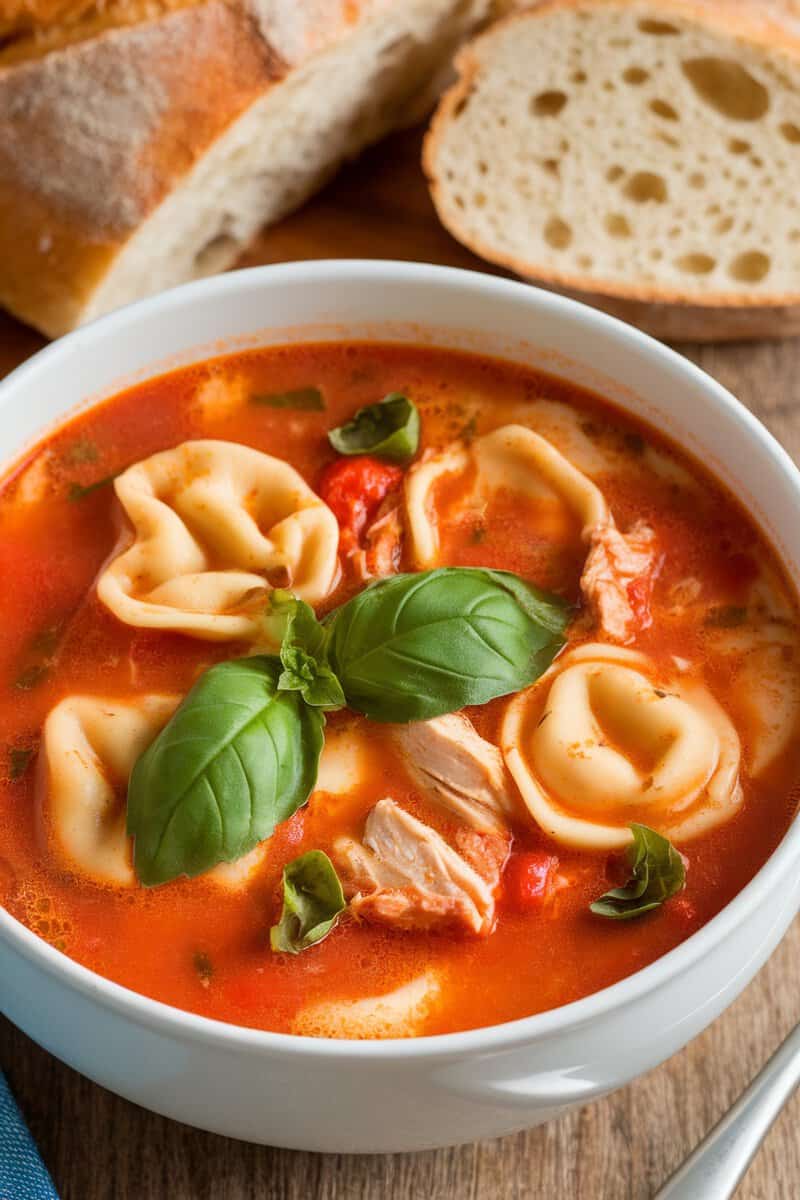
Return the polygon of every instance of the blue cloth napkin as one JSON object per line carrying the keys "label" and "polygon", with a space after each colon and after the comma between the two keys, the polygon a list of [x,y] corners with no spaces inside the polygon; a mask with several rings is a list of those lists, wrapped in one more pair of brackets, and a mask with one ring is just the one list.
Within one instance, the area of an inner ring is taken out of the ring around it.
{"label": "blue cloth napkin", "polygon": [[0,1200],[58,1200],[58,1196],[33,1140],[3,1076],[0,1071]]}

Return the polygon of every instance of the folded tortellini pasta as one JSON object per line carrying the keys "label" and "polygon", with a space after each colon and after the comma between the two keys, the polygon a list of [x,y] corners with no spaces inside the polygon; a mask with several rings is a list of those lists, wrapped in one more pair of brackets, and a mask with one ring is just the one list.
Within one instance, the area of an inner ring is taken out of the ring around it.
{"label": "folded tortellini pasta", "polygon": [[117,478],[114,489],[133,528],[133,541],[112,559],[97,582],[99,600],[122,621],[133,626],[178,631],[209,640],[235,640],[258,636],[265,598],[272,585],[286,587],[312,605],[327,597],[338,576],[338,524],[334,515],[290,464],[238,443],[197,439],[136,463]]}
{"label": "folded tortellini pasta", "polygon": [[598,851],[621,848],[630,841],[629,822],[641,822],[681,844],[727,821],[742,804],[739,738],[730,720],[702,681],[678,677],[664,679],[644,654],[595,642],[568,652],[532,687],[515,697],[508,707],[501,733],[503,755],[531,814],[545,833],[567,846]]}
{"label": "folded tortellini pasta", "polygon": [[[182,697],[173,695],[148,694],[129,702],[87,695],[72,695],[61,701],[48,715],[43,734],[44,777],[39,799],[41,818],[40,825],[54,858],[64,869],[100,884],[129,888],[137,885],[132,862],[132,842],[126,832],[126,794],[128,779],[137,759],[168,721]],[[262,860],[266,849],[264,842],[235,863],[217,865],[206,877],[224,890],[238,889],[246,884]]]}
{"label": "folded tortellini pasta", "polygon": [[437,566],[439,558],[439,518],[435,501],[436,486],[447,476],[464,475],[468,482],[468,496],[487,500],[492,493],[502,488],[547,505],[558,505],[567,509],[579,522],[585,538],[593,527],[606,524],[611,518],[602,493],[590,479],[575,467],[547,440],[524,426],[511,424],[477,438],[468,446],[460,442],[422,460],[409,471],[406,482],[405,499],[408,534],[414,565],[418,570]]}

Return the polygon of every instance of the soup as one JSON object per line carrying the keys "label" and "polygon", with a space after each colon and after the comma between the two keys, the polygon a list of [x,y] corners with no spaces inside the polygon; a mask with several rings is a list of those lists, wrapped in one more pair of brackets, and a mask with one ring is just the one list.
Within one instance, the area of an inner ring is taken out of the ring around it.
{"label": "soup", "polygon": [[11,914],[77,962],[144,995],[206,1016],[267,1030],[339,1037],[415,1036],[486,1026],[560,1006],[624,978],[679,944],[726,905],[764,863],[785,833],[798,803],[798,604],[775,556],[739,504],[698,463],[591,393],[508,362],[429,348],[355,343],[288,346],[223,357],[144,382],[80,414],[42,443],[5,479],[0,496],[0,558],[5,582],[0,650],[0,900]]}

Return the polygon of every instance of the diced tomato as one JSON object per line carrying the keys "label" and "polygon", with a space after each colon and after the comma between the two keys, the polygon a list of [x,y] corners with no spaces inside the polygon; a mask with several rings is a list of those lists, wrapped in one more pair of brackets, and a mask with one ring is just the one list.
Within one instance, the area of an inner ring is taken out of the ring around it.
{"label": "diced tomato", "polygon": [[403,475],[403,469],[368,456],[337,459],[322,471],[317,492],[334,513],[340,526],[340,548],[345,554],[359,547],[362,535],[374,519],[381,504],[388,494],[400,485]]}
{"label": "diced tomato", "polygon": [[505,870],[504,879],[506,894],[509,900],[516,908],[523,910],[539,908],[554,892],[559,861],[557,857],[543,852],[525,852],[511,855]]}

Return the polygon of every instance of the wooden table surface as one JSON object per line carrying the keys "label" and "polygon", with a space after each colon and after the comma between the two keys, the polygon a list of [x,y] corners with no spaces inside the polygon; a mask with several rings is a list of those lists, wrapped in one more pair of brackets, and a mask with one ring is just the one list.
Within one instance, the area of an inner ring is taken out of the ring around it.
{"label": "wooden table surface", "polygon": [[[528,1134],[424,1154],[367,1157],[319,1156],[248,1145],[198,1132],[141,1110],[81,1078],[0,1019],[0,1062],[21,1104],[63,1200],[416,1200],[579,1200],[646,1200],[725,1110],[800,1017],[800,928],[797,923],[754,983],[715,1025],[672,1060],[614,1095]],[[437,226],[418,167],[418,137],[411,132],[392,139],[349,168],[307,208],[261,236],[246,257],[246,264],[303,258],[355,256],[415,259],[476,268],[482,265]],[[800,457],[800,345],[800,341],[701,347],[686,345],[679,348],[731,390],[765,421],[796,459]],[[740,1191],[741,1200],[787,1200],[800,1195],[800,1101],[793,1100],[775,1126]],[[0,315],[0,375],[43,344],[35,333]]]}

